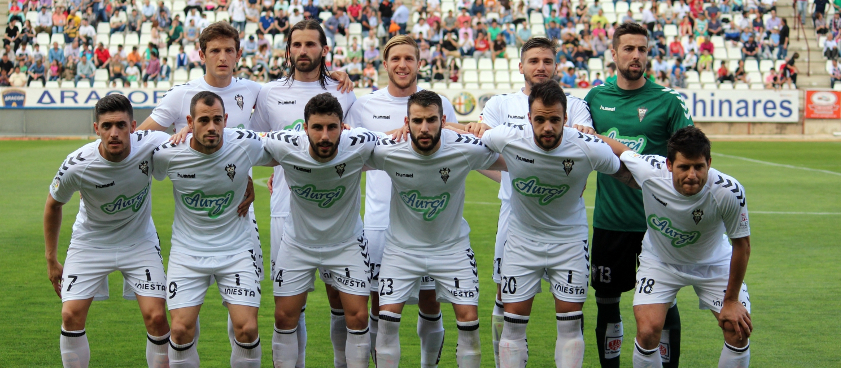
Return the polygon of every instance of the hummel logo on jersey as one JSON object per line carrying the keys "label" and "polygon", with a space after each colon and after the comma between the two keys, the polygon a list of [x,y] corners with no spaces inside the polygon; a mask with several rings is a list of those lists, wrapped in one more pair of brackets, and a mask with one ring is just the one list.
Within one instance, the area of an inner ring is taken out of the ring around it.
{"label": "hummel logo on jersey", "polygon": [[562,162],[563,166],[563,168],[567,176],[569,175],[574,165],[574,161],[570,159],[567,159]]}
{"label": "hummel logo on jersey", "polygon": [[395,174],[398,178],[399,177],[413,178],[413,173],[404,174],[404,173],[395,172]]}
{"label": "hummel logo on jersey", "polygon": [[390,115],[373,115],[373,118],[376,119],[390,119]]}
{"label": "hummel logo on jersey", "polygon": [[335,168],[337,173],[341,178],[345,171],[346,163],[341,163],[343,164],[336,165]]}
{"label": "hummel logo on jersey", "polygon": [[234,191],[229,191],[219,195],[208,195],[199,190],[189,194],[181,194],[182,201],[185,206],[191,209],[201,211],[207,211],[210,218],[216,218],[220,216],[228,206],[232,203],[234,195]]}
{"label": "hummel logo on jersey", "polygon": [[115,182],[113,181],[112,182],[105,184],[100,185],[98,184],[94,186],[98,189],[101,189],[113,186],[115,185]]}
{"label": "hummel logo on jersey", "polygon": [[228,164],[225,168],[226,173],[229,178],[233,181],[236,174],[235,169],[236,171],[236,165],[234,164]]}
{"label": "hummel logo on jersey", "polygon": [[450,175],[449,176],[450,170],[450,169],[445,167],[438,171],[441,175],[441,178],[444,182],[446,184]]}
{"label": "hummel logo on jersey", "polygon": [[600,106],[600,110],[609,111],[615,111],[616,108],[614,107],[605,107],[601,105]]}
{"label": "hummel logo on jersey", "polygon": [[524,120],[525,118],[525,116],[521,115],[510,115],[509,113],[508,118],[511,119],[517,119]]}
{"label": "hummel logo on jersey", "polygon": [[518,155],[515,156],[517,157],[515,157],[517,161],[525,162],[527,163],[534,164],[534,159],[532,159],[524,158]]}
{"label": "hummel logo on jersey", "polygon": [[180,178],[192,178],[192,179],[196,178],[196,174],[185,174],[177,173],[177,177]]}
{"label": "hummel logo on jersey", "polygon": [[408,207],[415,211],[423,213],[423,219],[427,221],[433,221],[447,206],[451,195],[447,192],[435,197],[425,197],[421,196],[419,191],[414,190],[407,192],[400,192],[400,198]]}
{"label": "hummel logo on jersey", "polygon": [[295,100],[287,101],[283,101],[279,100],[278,103],[278,105],[293,105],[297,103],[297,101]]}
{"label": "hummel logo on jersey", "polygon": [[292,193],[303,199],[310,201],[317,202],[320,208],[329,208],[340,199],[341,199],[346,190],[345,186],[339,186],[330,190],[317,190],[315,186],[310,184],[308,184],[302,187],[298,186],[294,186],[290,188]]}
{"label": "hummel logo on jersey", "polygon": [[515,190],[521,194],[528,197],[538,197],[540,205],[547,205],[555,199],[562,197],[570,189],[569,185],[564,184],[557,186],[542,184],[537,177],[533,176],[524,179],[518,178],[512,180],[512,185]]}
{"label": "hummel logo on jersey", "polygon": [[656,201],[663,205],[665,207],[667,207],[668,204],[665,202],[661,200],[653,194],[652,195]]}
{"label": "hummel logo on jersey", "polygon": [[235,96],[235,100],[238,107],[242,110],[243,110],[244,106],[244,98],[242,95],[238,94]]}
{"label": "hummel logo on jersey", "polygon": [[148,161],[143,160],[139,165],[139,170],[144,174],[148,176],[148,172],[149,168]]}
{"label": "hummel logo on jersey", "polygon": [[697,225],[702,219],[702,217],[704,214],[703,210],[699,209],[697,209],[692,212],[693,219],[696,224]]}
{"label": "hummel logo on jersey", "polygon": [[129,197],[122,195],[118,196],[114,201],[102,205],[101,210],[107,214],[112,215],[130,208],[133,212],[137,212],[143,204],[149,193],[149,187],[148,185],[139,192]]}
{"label": "hummel logo on jersey", "polygon": [[662,234],[668,238],[672,239],[671,245],[677,248],[681,248],[696,242],[700,239],[701,233],[697,231],[687,232],[674,228],[670,220],[664,217],[659,217],[652,213],[647,219],[647,223],[649,227],[660,232]]}
{"label": "hummel logo on jersey", "polygon": [[307,168],[299,167],[295,165],[293,165],[293,168],[296,170],[308,173],[311,173],[312,171],[312,170]]}

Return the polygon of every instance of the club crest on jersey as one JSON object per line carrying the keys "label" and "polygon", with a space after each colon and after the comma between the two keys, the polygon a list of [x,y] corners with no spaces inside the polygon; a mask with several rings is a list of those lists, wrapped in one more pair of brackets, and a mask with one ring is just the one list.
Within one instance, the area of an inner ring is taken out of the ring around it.
{"label": "club crest on jersey", "polygon": [[647,108],[643,106],[644,107],[638,107],[638,114],[639,120],[641,123],[646,114],[647,110]]}
{"label": "club crest on jersey", "polygon": [[234,164],[228,164],[225,168],[226,173],[232,182],[233,181],[236,174],[235,169],[236,171],[236,165]]}
{"label": "club crest on jersey", "polygon": [[244,106],[244,98],[242,95],[238,94],[235,96],[235,100],[238,107],[242,110],[243,110]]}
{"label": "club crest on jersey", "polygon": [[450,169],[446,167],[439,170],[439,173],[441,174],[441,178],[445,184],[447,182],[450,176]]}
{"label": "club crest on jersey", "polygon": [[542,205],[546,205],[554,200],[563,196],[570,189],[569,185],[564,184],[556,186],[547,184],[541,183],[537,177],[532,176],[524,179],[522,178],[517,178],[512,180],[512,187],[519,193],[528,197],[535,197],[539,198],[538,204]]}
{"label": "club crest on jersey", "polygon": [[563,168],[567,176],[569,175],[573,167],[574,163],[574,161],[570,159],[566,159],[561,163],[563,164]]}
{"label": "club crest on jersey", "polygon": [[703,210],[699,209],[697,209],[692,212],[692,216],[694,221],[696,225],[702,220],[702,217],[704,214]]}
{"label": "club crest on jersey", "polygon": [[344,163],[334,166],[338,175],[341,177],[345,171],[346,163]]}
{"label": "club crest on jersey", "polygon": [[424,221],[433,221],[447,206],[451,196],[448,192],[442,193],[440,196],[428,197],[421,196],[420,192],[416,190],[411,190],[413,191],[399,193],[401,200],[411,209],[418,212],[422,212]]}
{"label": "club crest on jersey", "polygon": [[148,172],[149,168],[148,165],[148,161],[143,160],[139,165],[139,169],[143,174],[148,176]]}
{"label": "club crest on jersey", "polygon": [[130,209],[134,212],[139,211],[149,194],[149,187],[148,185],[139,192],[129,197],[120,194],[114,201],[101,205],[101,210],[107,214],[112,215],[125,210]]}
{"label": "club crest on jersey", "polygon": [[654,230],[656,230],[666,237],[671,239],[671,245],[677,248],[681,248],[685,246],[693,244],[699,240],[702,234],[698,231],[687,232],[673,227],[671,220],[665,217],[659,217],[654,214],[647,217],[647,225]]}

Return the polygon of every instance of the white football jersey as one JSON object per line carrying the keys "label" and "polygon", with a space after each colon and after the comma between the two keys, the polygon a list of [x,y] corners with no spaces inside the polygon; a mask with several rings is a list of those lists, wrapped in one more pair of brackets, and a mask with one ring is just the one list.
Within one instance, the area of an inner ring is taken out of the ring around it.
{"label": "white football jersey", "polygon": [[588,239],[588,226],[586,210],[582,196],[589,174],[594,170],[612,175],[619,170],[620,162],[606,143],[594,136],[581,133],[574,128],[565,127],[560,145],[547,152],[535,143],[531,129],[522,130],[516,127],[501,126],[485,132],[481,140],[492,150],[501,154],[504,158],[511,178],[510,182],[512,189],[509,232],[525,238],[547,243],[568,243]]}
{"label": "white football jersey", "polygon": [[[307,82],[295,81],[287,84],[287,78],[282,78],[263,85],[259,95],[251,122],[251,129],[260,132],[287,130],[302,130],[304,121],[304,108],[311,98],[321,93],[328,92],[338,99],[345,115],[356,100],[355,93],[342,93],[336,89],[339,85],[337,81],[327,78],[326,87],[322,87],[319,82]],[[271,196],[271,217],[285,217],[289,215],[289,197],[290,193],[284,175],[284,170],[282,166],[275,166],[274,171],[273,187],[275,188]]]}
{"label": "white football jersey", "polygon": [[387,243],[420,254],[427,255],[431,252],[445,254],[463,251],[469,244],[469,226],[462,216],[464,203],[465,183],[467,176],[471,170],[487,169],[498,159],[499,155],[487,149],[479,139],[471,135],[461,135],[446,129],[442,131],[439,149],[430,156],[418,154],[412,147],[411,141],[396,142],[388,138],[379,141],[368,165],[385,172],[391,180],[389,221],[386,236]]}
{"label": "white football jersey", "polygon": [[668,171],[665,157],[653,155],[640,155],[632,151],[627,151],[620,156],[621,160],[631,172],[642,189],[647,228],[643,242],[643,252],[665,263],[689,265],[726,265],[730,263],[732,247],[723,233],[732,238],[742,238],[750,235],[750,229],[744,189],[737,180],[713,168],[709,169],[707,182],[700,192],[692,196],[683,196],[673,186],[672,173]]}
{"label": "white football jersey", "polygon": [[[408,97],[394,97],[389,94],[387,88],[383,88],[370,94],[360,97],[348,113],[346,123],[352,127],[361,127],[376,132],[385,132],[400,128],[404,125],[408,106]],[[364,225],[366,229],[377,230],[385,230],[389,223],[389,202],[391,198],[391,183],[388,174],[378,171],[368,171],[366,175],[365,206],[365,218]],[[447,123],[458,123],[455,111],[450,101],[444,95],[438,95],[442,98],[443,112]],[[418,87],[418,91],[424,90]]]}
{"label": "white football jersey", "polygon": [[330,246],[344,243],[362,233],[362,221],[360,216],[361,196],[360,186],[362,169],[372,152],[378,138],[376,134],[361,128],[342,131],[337,150],[337,155],[330,162],[322,163],[317,161],[310,155],[310,142],[305,132],[290,130],[268,133],[265,138],[265,148],[284,170],[291,195],[289,199],[291,209],[290,214],[284,225],[283,239],[295,245],[308,246]]}
{"label": "white football jersey", "polygon": [[191,134],[186,142],[177,145],[167,142],[157,148],[153,156],[153,175],[158,181],[168,177],[172,180],[175,210],[172,232],[172,251],[195,256],[214,256],[231,255],[253,248],[252,240],[253,225],[248,216],[242,217],[237,214],[237,209],[245,194],[249,171],[252,166],[263,165],[271,161],[271,157],[263,148],[262,142],[256,132],[236,129],[225,129],[222,138],[222,148],[209,155],[193,150],[190,146]]}
{"label": "white football jersey", "polygon": [[176,133],[188,124],[185,118],[189,115],[191,99],[200,91],[212,91],[221,97],[227,114],[228,114],[227,127],[243,129],[251,129],[250,121],[252,110],[255,106],[261,85],[256,82],[234,77],[228,87],[218,88],[211,86],[202,77],[192,81],[172,87],[164,96],[150,116],[155,122],[164,127],[168,127],[174,124]]}
{"label": "white football jersey", "polygon": [[[522,90],[519,92],[496,95],[487,101],[479,118],[479,123],[484,123],[493,128],[503,125],[531,130],[531,123],[528,117],[529,112],[528,97]],[[567,120],[566,125],[570,127],[577,125],[587,126],[592,128],[593,124],[588,104],[584,100],[566,93],[567,101]],[[512,191],[509,172],[502,171],[500,188],[498,198],[502,200],[510,200]]]}
{"label": "white football jersey", "polygon": [[169,139],[169,135],[163,132],[147,131],[136,131],[130,135],[131,150],[129,156],[119,162],[111,162],[101,156],[99,150],[100,140],[89,143],[71,153],[61,165],[50,187],[50,194],[58,202],[67,203],[77,191],[81,194],[80,207],[72,230],[71,243],[73,247],[90,247],[97,248],[117,246],[126,246],[149,241],[157,242],[157,233],[151,218],[151,182],[152,154],[155,148]]}

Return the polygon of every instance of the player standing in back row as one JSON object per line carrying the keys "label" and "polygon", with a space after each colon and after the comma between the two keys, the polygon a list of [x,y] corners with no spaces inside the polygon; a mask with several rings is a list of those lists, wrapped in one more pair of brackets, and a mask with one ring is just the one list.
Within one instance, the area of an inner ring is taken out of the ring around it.
{"label": "player standing in back row", "polygon": [[[648,33],[646,28],[636,23],[626,23],[619,26],[614,33],[612,53],[619,72],[615,84],[606,84],[593,88],[585,98],[589,106],[596,132],[625,144],[639,154],[665,155],[667,139],[680,128],[693,124],[690,114],[678,92],[658,85],[644,78],[648,49]],[[598,308],[596,332],[601,367],[619,368],[619,358],[623,335],[623,327],[619,308],[620,294],[633,289],[639,254],[646,229],[642,195],[639,190],[632,189],[605,174],[598,173],[596,199],[593,220],[592,265],[592,281]],[[668,312],[661,340],[664,366],[678,367],[681,326],[676,302]]]}

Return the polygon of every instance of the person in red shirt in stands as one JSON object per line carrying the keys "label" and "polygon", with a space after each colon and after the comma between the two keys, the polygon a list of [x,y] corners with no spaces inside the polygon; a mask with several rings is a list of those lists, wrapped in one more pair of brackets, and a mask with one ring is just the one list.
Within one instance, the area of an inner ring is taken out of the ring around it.
{"label": "person in red shirt in stands", "polygon": [[111,57],[109,50],[105,48],[102,42],[100,42],[94,52],[95,56],[95,64],[97,68],[107,68],[109,62]]}

